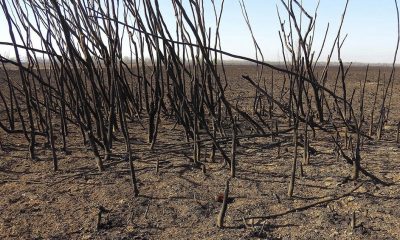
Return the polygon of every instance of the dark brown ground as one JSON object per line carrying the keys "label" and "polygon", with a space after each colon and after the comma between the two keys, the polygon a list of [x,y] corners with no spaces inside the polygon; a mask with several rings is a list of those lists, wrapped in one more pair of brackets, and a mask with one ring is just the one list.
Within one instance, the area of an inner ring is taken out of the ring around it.
{"label": "dark brown ground", "polygon": [[[205,176],[200,169],[193,167],[191,159],[191,145],[185,145],[183,131],[178,127],[172,131],[173,121],[162,120],[158,143],[153,151],[149,151],[145,131],[139,124],[132,124],[131,134],[136,160],[135,165],[139,182],[140,195],[135,199],[130,183],[128,163],[121,158],[125,148],[122,143],[114,149],[113,158],[106,163],[106,171],[102,173],[97,172],[93,156],[73,133],[68,140],[70,155],[59,153],[60,171],[52,172],[51,152],[44,149],[43,144],[37,147],[39,160],[35,162],[28,159],[27,146],[23,135],[8,135],[0,130],[0,136],[4,149],[0,154],[0,239],[400,239],[400,147],[395,141],[396,133],[395,122],[399,121],[400,84],[396,82],[392,105],[391,120],[385,128],[383,139],[379,142],[366,140],[362,150],[362,165],[384,181],[394,183],[389,186],[376,185],[363,175],[357,183],[346,181],[352,168],[341,159],[337,161],[332,149],[334,145],[329,135],[318,131],[316,138],[311,140],[311,146],[317,149],[317,153],[311,156],[311,165],[304,167],[305,177],[296,179],[294,198],[286,198],[294,147],[289,144],[284,144],[281,157],[277,158],[277,149],[269,138],[242,139],[238,148],[238,177],[230,181],[230,195],[235,201],[228,206],[225,229],[219,229],[214,225],[221,205],[214,198],[224,190],[224,184],[229,174],[228,168],[221,168],[221,157],[217,154],[217,163],[206,162],[207,172]],[[316,202],[327,196],[339,195],[353,188],[358,183],[364,184],[348,196],[304,210],[267,220],[264,224],[255,222],[254,226],[235,220],[244,217],[270,215]],[[240,78],[241,74],[254,75],[254,68],[247,66],[232,66],[228,68],[230,89],[229,93],[232,98],[242,95],[254,94],[254,90]],[[366,90],[367,100],[367,117],[369,116],[378,68],[372,68]],[[364,78],[366,67],[355,67],[350,73],[348,85],[358,88],[359,80]],[[99,205],[108,211],[102,215],[101,230],[95,230]],[[350,226],[350,217],[354,210],[357,220],[354,231]],[[282,135],[278,140],[290,141],[292,135]],[[156,160],[160,161],[160,174],[155,173]],[[209,155],[209,146],[203,149],[202,158]],[[300,159],[303,151],[300,147]],[[267,78],[271,76],[267,70]]]}

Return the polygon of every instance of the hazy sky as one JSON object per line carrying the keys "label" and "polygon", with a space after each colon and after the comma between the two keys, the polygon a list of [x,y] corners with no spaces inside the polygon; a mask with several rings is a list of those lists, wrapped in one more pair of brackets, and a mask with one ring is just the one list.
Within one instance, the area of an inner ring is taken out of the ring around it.
{"label": "hazy sky", "polygon": [[[349,34],[343,47],[342,54],[343,61],[378,63],[386,62],[392,62],[397,40],[397,19],[394,0],[350,0],[342,32],[342,36]],[[262,1],[249,0],[245,1],[252,25],[257,39],[267,60],[281,60],[281,51],[278,31],[280,27],[277,20],[276,6],[282,6],[279,0],[266,0]],[[240,12],[240,7],[238,1],[227,0],[226,3],[226,9],[222,24],[222,36],[225,49],[243,55],[254,56],[254,50],[251,44],[251,39]],[[331,43],[334,39],[334,35],[338,28],[341,17],[346,1],[344,0],[321,0],[318,13],[317,29],[316,34],[316,48],[321,44],[327,24],[330,23]],[[303,0],[303,4],[307,10],[312,11],[316,6],[318,1],[314,0]],[[281,7],[281,16],[284,17],[283,10]],[[327,54],[323,57],[326,59]]]}
{"label": "hazy sky", "polygon": [[[342,50],[342,57],[345,62],[388,63],[393,61],[397,38],[397,20],[394,0],[350,0],[349,5],[342,32],[342,36],[349,34]],[[282,55],[278,32],[279,28],[276,6],[281,10],[282,17],[286,17],[283,10],[280,0],[245,0],[255,36],[260,45],[266,61],[282,61]],[[225,6],[221,26],[222,48],[227,51],[244,56],[254,57],[255,52],[250,35],[243,18],[238,0],[225,0]],[[327,24],[331,23],[328,45],[330,47],[335,36],[346,1],[342,0],[321,0],[318,13],[315,49],[321,44]],[[1,11],[0,16],[0,41],[9,41],[4,15]],[[174,16],[169,12],[170,0],[160,0],[161,7],[165,9],[166,16],[172,22]],[[304,7],[312,13],[318,1],[314,0],[303,0]],[[0,45],[0,54],[5,55],[9,54],[13,51]],[[327,56],[326,51],[321,60],[325,60]],[[208,16],[213,16],[210,10]],[[217,4],[221,0],[216,0]],[[207,2],[211,0],[203,0]]]}

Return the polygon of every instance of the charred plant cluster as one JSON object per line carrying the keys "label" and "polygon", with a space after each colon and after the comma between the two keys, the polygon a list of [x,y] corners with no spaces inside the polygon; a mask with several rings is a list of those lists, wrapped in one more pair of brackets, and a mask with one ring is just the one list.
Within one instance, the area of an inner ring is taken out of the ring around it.
{"label": "charred plant cluster", "polygon": [[[0,57],[3,69],[0,92],[0,128],[3,133],[22,135],[29,144],[30,159],[35,160],[38,139],[45,139],[46,145],[51,150],[54,170],[58,170],[58,153],[69,149],[68,140],[72,128],[79,129],[81,142],[90,148],[99,172],[104,170],[104,162],[108,161],[116,144],[124,142],[131,172],[134,195],[138,194],[131,143],[132,125],[141,125],[146,131],[150,152],[157,143],[159,124],[166,119],[171,119],[184,129],[184,139],[193,150],[193,164],[205,170],[207,166],[200,153],[207,148],[212,162],[218,153],[223,159],[225,167],[229,165],[231,178],[236,176],[236,149],[241,138],[266,137],[274,141],[282,135],[293,134],[294,153],[288,195],[293,196],[297,168],[310,163],[310,155],[316,150],[309,146],[318,130],[332,136],[332,146],[337,155],[353,166],[352,179],[356,180],[361,173],[381,183],[379,179],[362,167],[361,147],[365,139],[381,139],[383,126],[388,121],[394,78],[394,64],[390,76],[379,76],[378,82],[384,81],[383,90],[377,85],[374,104],[367,126],[364,96],[368,70],[358,89],[350,92],[346,85],[347,75],[351,66],[342,62],[341,50],[346,38],[341,31],[345,17],[348,0],[332,45],[328,44],[329,24],[326,29],[323,43],[315,48],[317,9],[311,14],[296,0],[282,1],[278,13],[281,28],[279,32],[284,60],[283,65],[272,65],[266,62],[254,35],[244,1],[240,1],[244,19],[249,29],[257,54],[255,59],[240,56],[224,51],[220,36],[220,27],[225,1],[190,1],[170,0],[175,19],[171,25],[159,5],[159,1],[140,0],[136,1],[121,0],[115,1],[92,0],[88,1],[66,1],[62,0],[36,1],[25,0],[15,1],[0,0],[1,9],[6,18],[11,41],[0,44],[13,47],[15,58]],[[224,63],[225,56],[257,65],[257,76],[241,76],[242,81],[253,86],[255,93],[247,107],[228,97],[229,83]],[[20,77],[16,79],[9,74],[11,67],[18,69]],[[212,9],[214,19],[205,19],[206,11]],[[266,71],[274,72],[265,85]],[[284,81],[278,82],[273,76],[280,74]],[[325,50],[329,53],[327,59],[321,59]],[[330,78],[329,71],[336,71],[334,79]],[[303,149],[303,161],[298,157]],[[338,62],[338,66],[332,67],[332,62]],[[322,64],[323,71],[316,70]]]}

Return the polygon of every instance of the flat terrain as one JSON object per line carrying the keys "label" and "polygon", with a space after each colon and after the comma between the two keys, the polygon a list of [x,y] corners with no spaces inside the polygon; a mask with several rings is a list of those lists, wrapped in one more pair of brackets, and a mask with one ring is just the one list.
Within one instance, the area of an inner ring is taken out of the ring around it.
{"label": "flat terrain", "polygon": [[[232,201],[228,206],[225,229],[216,228],[216,220],[221,204],[215,199],[224,189],[225,181],[229,175],[229,169],[222,164],[222,157],[217,153],[215,163],[209,160],[211,144],[207,142],[202,145],[201,159],[205,161],[206,173],[193,166],[192,153],[193,145],[185,143],[183,130],[170,119],[162,119],[159,131],[159,139],[154,149],[150,151],[146,139],[146,129],[136,122],[130,123],[131,139],[134,151],[136,172],[139,183],[140,194],[135,199],[130,182],[129,166],[124,157],[124,144],[116,145],[111,159],[105,163],[106,171],[101,173],[97,171],[93,155],[82,142],[76,129],[71,125],[68,140],[68,153],[58,152],[60,171],[52,172],[51,151],[44,148],[44,139],[39,138],[37,149],[39,160],[29,161],[26,142],[23,135],[9,135],[0,130],[2,146],[0,157],[0,239],[400,239],[400,145],[396,143],[396,125],[400,118],[400,82],[396,76],[389,119],[380,141],[365,139],[361,150],[362,166],[382,180],[391,184],[387,186],[375,183],[361,174],[360,181],[354,182],[347,180],[352,168],[340,157],[338,161],[334,152],[334,143],[328,134],[317,129],[315,138],[311,138],[311,147],[316,150],[311,156],[310,165],[304,166],[304,177],[297,176],[293,198],[289,199],[287,194],[294,149],[291,143],[292,133],[283,134],[274,139],[269,137],[241,138],[237,151],[237,178],[231,180],[229,195]],[[237,100],[240,107],[251,115],[251,104],[255,91],[240,75],[256,76],[255,68],[247,65],[227,66],[228,98]],[[367,78],[366,95],[366,129],[373,103],[379,67],[371,67]],[[358,89],[360,80],[364,80],[366,67],[356,66],[349,71],[348,89]],[[258,220],[243,222],[242,218],[254,216],[269,216],[318,202],[323,203],[262,221]],[[276,92],[283,79],[281,75],[274,74]],[[105,209],[98,230],[97,221],[100,206]],[[271,71],[265,70],[265,76],[268,86],[272,77]],[[350,222],[354,211],[357,225],[352,230]],[[382,67],[382,76],[390,74],[390,69]],[[381,101],[380,89],[377,104],[378,109]],[[160,165],[158,174],[155,167],[158,160]],[[300,160],[304,149],[299,148]],[[337,72],[332,69],[330,79]],[[358,186],[346,196],[342,195]],[[333,81],[329,80],[328,85],[333,86]],[[281,154],[277,155],[280,144]]]}

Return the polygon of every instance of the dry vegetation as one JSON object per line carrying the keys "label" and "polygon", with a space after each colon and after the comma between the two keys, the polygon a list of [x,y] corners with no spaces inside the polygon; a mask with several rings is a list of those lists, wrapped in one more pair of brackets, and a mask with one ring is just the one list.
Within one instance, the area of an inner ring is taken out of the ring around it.
{"label": "dry vegetation", "polygon": [[[215,15],[215,25],[206,26],[204,2],[200,0],[184,2],[173,0],[177,26],[167,27],[157,1],[77,1],[74,5],[67,1],[0,1],[0,5],[9,25],[10,43],[0,43],[14,46],[16,59],[0,56],[0,190],[0,238],[55,239],[351,239],[399,239],[400,211],[398,207],[400,189],[399,108],[399,84],[395,66],[353,66],[342,62],[340,51],[345,41],[339,28],[333,46],[322,45],[331,53],[323,64],[320,50],[313,47],[317,12],[308,13],[297,0],[283,1],[280,10],[282,51],[287,58],[279,66],[266,63],[255,39],[256,59],[250,59],[224,52],[221,47],[219,28],[224,2],[210,2]],[[227,56],[241,60],[240,64],[232,65],[222,61]],[[241,2],[243,16],[253,37],[245,5]],[[40,37],[40,49],[30,41],[33,35]],[[129,58],[121,57],[126,54],[125,37],[129,40]],[[332,52],[337,52],[338,59],[331,59]],[[341,21],[345,20],[346,6]]]}

